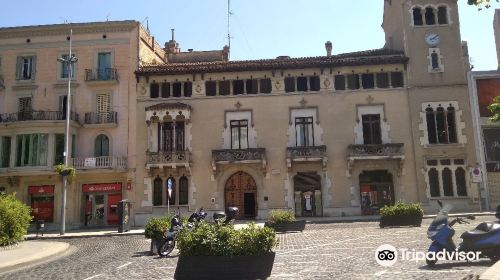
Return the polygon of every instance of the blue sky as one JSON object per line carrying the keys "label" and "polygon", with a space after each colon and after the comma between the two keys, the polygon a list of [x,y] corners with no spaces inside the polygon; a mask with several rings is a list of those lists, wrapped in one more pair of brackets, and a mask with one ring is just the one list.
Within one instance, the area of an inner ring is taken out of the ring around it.
{"label": "blue sky", "polygon": [[[333,0],[232,0],[231,35],[231,59],[235,60],[246,59],[271,58],[281,55],[288,55],[294,57],[324,55],[324,43],[328,40],[332,41],[334,54],[382,47],[385,43],[382,27],[383,0],[359,0],[355,1]],[[79,22],[134,19],[145,23],[148,17],[150,31],[160,43],[170,39],[170,28],[176,28],[176,39],[184,50],[188,49],[203,50],[221,49],[227,42],[227,0],[145,0],[141,1],[119,0],[82,0],[78,1],[32,0],[23,1],[3,1],[1,9],[0,27],[62,23],[66,20],[72,22]],[[500,8],[499,4],[495,3],[492,9],[479,11],[475,7],[466,5],[466,0],[459,0],[462,39],[468,41],[470,54],[475,70],[493,70],[497,68],[496,55],[492,24],[494,8]]]}

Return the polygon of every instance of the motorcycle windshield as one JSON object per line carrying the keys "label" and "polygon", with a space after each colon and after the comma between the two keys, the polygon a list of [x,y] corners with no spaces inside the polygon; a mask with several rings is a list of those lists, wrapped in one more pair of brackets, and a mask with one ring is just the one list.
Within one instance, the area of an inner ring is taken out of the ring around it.
{"label": "motorcycle windshield", "polygon": [[438,214],[431,224],[428,229],[428,236],[432,236],[443,227],[443,226],[448,224],[448,214],[452,207],[452,206],[448,204],[443,207]]}

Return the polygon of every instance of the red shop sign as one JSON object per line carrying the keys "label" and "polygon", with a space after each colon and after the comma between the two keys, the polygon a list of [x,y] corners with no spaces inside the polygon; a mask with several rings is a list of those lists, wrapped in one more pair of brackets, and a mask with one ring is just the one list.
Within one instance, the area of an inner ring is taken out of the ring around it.
{"label": "red shop sign", "polygon": [[103,183],[99,184],[84,184],[83,187],[83,192],[110,192],[121,191],[122,187],[122,183]]}
{"label": "red shop sign", "polygon": [[28,193],[31,194],[53,194],[54,192],[54,185],[45,185],[41,186],[29,186],[28,189]]}

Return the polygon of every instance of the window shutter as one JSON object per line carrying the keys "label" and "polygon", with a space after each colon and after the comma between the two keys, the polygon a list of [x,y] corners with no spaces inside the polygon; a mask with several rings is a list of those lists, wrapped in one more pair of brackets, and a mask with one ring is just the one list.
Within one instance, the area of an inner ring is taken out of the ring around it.
{"label": "window shutter", "polygon": [[22,57],[18,56],[17,58],[16,65],[16,80],[20,80],[22,77]]}
{"label": "window shutter", "polygon": [[108,94],[101,94],[97,95],[97,112],[100,113],[109,113],[110,111],[110,95]]}
{"label": "window shutter", "polygon": [[31,59],[31,79],[33,80],[35,79],[36,69],[36,56],[32,56]]}

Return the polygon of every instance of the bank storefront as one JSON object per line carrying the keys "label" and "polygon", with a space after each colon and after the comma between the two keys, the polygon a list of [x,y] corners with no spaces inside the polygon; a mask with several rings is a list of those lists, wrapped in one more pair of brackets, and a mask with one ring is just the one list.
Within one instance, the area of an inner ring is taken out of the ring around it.
{"label": "bank storefront", "polygon": [[82,186],[83,200],[84,226],[104,226],[117,225],[118,221],[118,203],[122,198],[122,183],[117,182],[113,183],[105,183],[83,184]]}

